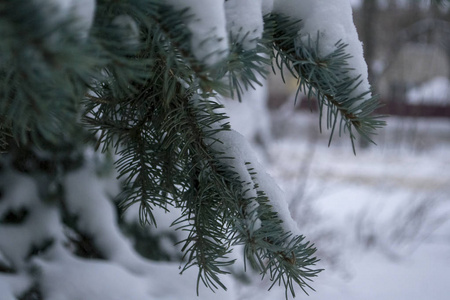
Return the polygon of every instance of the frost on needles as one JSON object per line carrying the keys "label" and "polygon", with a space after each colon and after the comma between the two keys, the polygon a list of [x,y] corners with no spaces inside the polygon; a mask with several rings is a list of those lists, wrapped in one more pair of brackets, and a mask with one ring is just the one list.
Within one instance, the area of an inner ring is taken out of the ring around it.
{"label": "frost on needles", "polygon": [[[77,233],[101,223],[92,212],[64,195],[65,178],[100,154],[90,154],[89,149],[99,150],[105,161],[114,160],[117,176],[123,187],[118,198],[122,209],[139,206],[138,216],[142,224],[158,224],[153,210],[158,207],[168,211],[176,208],[182,212],[172,227],[187,232],[181,243],[183,252],[182,273],[194,266],[198,268],[197,292],[201,283],[212,289],[225,288],[219,275],[229,273],[234,260],[228,257],[234,246],[244,245],[245,264],[276,284],[285,285],[286,293],[294,295],[296,284],[306,293],[312,279],[319,273],[314,246],[305,240],[296,224],[291,218],[281,191],[254,157],[250,147],[240,134],[231,129],[216,97],[221,94],[245,102],[244,91],[262,84],[259,78],[266,76],[270,67],[276,72],[290,72],[299,80],[299,90],[317,100],[331,133],[348,131],[353,144],[357,132],[366,140],[384,123],[372,114],[379,104],[371,93],[361,46],[354,27],[348,0],[331,1],[321,0],[213,0],[165,1],[151,0],[62,2],[40,0],[0,3],[0,137],[2,176],[15,169],[42,183],[36,202],[50,197],[60,219],[54,219]],[[77,243],[68,247],[63,232],[44,237],[48,243],[33,255],[59,253],[63,257],[75,256]],[[0,251],[12,261],[20,262],[5,269],[12,272],[27,272],[28,252],[14,253],[14,246],[0,244]],[[92,243],[105,259],[115,259],[108,249],[121,241],[119,232],[107,242],[93,232]],[[1,221],[6,224],[8,212],[16,209],[12,201],[0,202]],[[135,251],[124,246],[126,254]],[[30,240],[26,247],[36,247]]]}

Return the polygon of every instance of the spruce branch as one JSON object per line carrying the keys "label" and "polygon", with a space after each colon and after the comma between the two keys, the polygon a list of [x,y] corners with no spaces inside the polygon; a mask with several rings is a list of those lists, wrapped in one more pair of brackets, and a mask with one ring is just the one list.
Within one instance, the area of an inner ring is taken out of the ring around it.
{"label": "spruce branch", "polygon": [[[211,289],[225,286],[221,283],[219,275],[228,273],[228,267],[234,262],[227,257],[234,244],[246,244],[246,257],[251,266],[270,277],[272,281],[282,283],[294,294],[293,282],[304,288],[308,286],[305,280],[316,275],[318,271],[309,269],[318,259],[313,258],[314,248],[303,241],[303,236],[293,236],[283,230],[279,216],[275,213],[263,191],[253,192],[258,189],[253,182],[246,182],[232,167],[233,158],[216,149],[215,145],[222,143],[220,134],[229,130],[229,126],[225,123],[226,116],[216,111],[222,106],[208,99],[214,96],[210,91],[211,87],[223,86],[222,78],[228,77],[229,83],[227,89],[241,93],[259,83],[256,74],[264,75],[268,61],[261,53],[267,53],[265,43],[260,42],[256,49],[244,51],[237,42],[233,46],[228,59],[221,63],[214,72],[196,63],[189,47],[189,34],[178,18],[173,17],[173,10],[165,19],[161,2],[148,1],[157,6],[150,12],[138,5],[127,12],[141,25],[141,45],[134,55],[119,47],[113,39],[107,37],[116,35],[115,28],[99,24],[93,33],[103,57],[108,60],[103,73],[91,86],[92,91],[86,98],[86,111],[84,120],[97,136],[98,142],[104,152],[112,146],[118,156],[116,163],[119,178],[123,179],[126,186],[122,204],[123,209],[138,204],[141,223],[157,224],[152,212],[155,205],[169,210],[171,205],[182,208],[182,216],[173,224],[190,233],[183,242],[185,264],[182,271],[195,265],[199,267],[197,291],[201,282]],[[121,10],[110,8],[117,4],[105,1],[99,9],[103,12]]]}
{"label": "spruce branch", "polygon": [[0,63],[0,115],[10,126],[10,132],[17,143],[24,145],[30,143],[40,147],[59,145],[79,129],[77,122],[80,100],[85,91],[86,85],[85,79],[91,77],[97,61],[92,54],[90,44],[81,42],[79,34],[73,29],[75,20],[71,18],[49,22],[47,17],[42,10],[38,8],[34,2],[21,1],[17,3],[0,3],[0,34],[2,38],[0,49],[0,55],[2,59]]}
{"label": "spruce branch", "polygon": [[[216,267],[200,268],[199,280],[208,283],[209,288],[216,287],[212,283],[217,279],[207,272],[214,269],[218,274],[227,272],[220,268],[227,266],[233,262],[226,260],[225,255],[229,252],[223,248],[220,256],[216,256],[218,248],[213,251],[214,255],[205,255],[204,237],[206,232],[210,238],[206,241],[214,240],[217,246],[225,242],[231,245],[242,244],[246,246],[245,254],[252,267],[260,271],[263,275],[269,273],[272,281],[285,284],[286,289],[294,295],[294,282],[300,285],[303,289],[308,286],[304,280],[315,276],[320,270],[313,270],[309,268],[318,261],[312,256],[315,251],[312,245],[303,242],[303,236],[295,236],[283,230],[279,216],[275,213],[263,191],[258,191],[256,198],[252,196],[250,190],[257,190],[258,186],[243,180],[237,171],[229,164],[234,158],[227,157],[225,153],[215,150],[214,143],[221,143],[220,134],[224,131],[228,131],[227,125],[216,131],[209,121],[206,124],[201,122],[192,124],[189,131],[201,136],[201,139],[191,139],[199,142],[196,147],[202,147],[193,153],[200,153],[198,165],[203,166],[200,170],[194,167],[193,183],[186,196],[190,198],[184,202],[196,204],[185,208],[184,213],[177,223],[195,224],[190,231],[190,235],[185,241],[185,250],[196,251],[196,255],[188,257],[188,262],[184,268],[192,266],[191,260],[197,259],[196,264],[208,262]],[[221,234],[217,235],[217,228],[223,228]],[[203,111],[200,116],[206,116],[207,111]],[[204,226],[197,227],[199,222],[203,222]],[[202,119],[207,121],[212,115]],[[211,232],[204,229],[210,227]],[[212,143],[200,142],[205,140]],[[201,106],[202,102],[196,105]]]}
{"label": "spruce branch", "polygon": [[270,65],[270,59],[268,58],[270,53],[269,48],[266,47],[267,42],[262,39],[258,40],[255,48],[247,50],[242,47],[248,35],[240,36],[231,36],[230,47],[230,53],[227,59],[219,64],[212,74],[216,80],[220,80],[225,77],[227,78],[229,91],[228,96],[234,98],[236,93],[237,99],[241,102],[243,93],[251,88],[255,90],[255,85],[262,85],[257,76],[258,75],[262,78],[266,78],[268,73],[267,67]]}
{"label": "spruce branch", "polygon": [[255,231],[245,245],[246,258],[254,269],[259,270],[264,277],[268,274],[271,281],[273,282],[269,289],[270,289],[276,284],[285,286],[286,298],[288,298],[288,290],[295,298],[295,291],[294,287],[296,283],[307,294],[306,287],[314,290],[307,282],[323,270],[311,268],[318,262],[317,258],[313,256],[316,251],[313,245],[308,242],[304,242],[304,236],[295,236],[290,232],[285,231],[282,225],[283,221],[277,215],[272,208],[270,200],[265,193],[257,183],[257,175],[251,167],[251,164],[247,164],[248,171],[251,176],[254,184],[253,188],[257,191],[257,196],[252,200],[258,203],[256,210],[258,220],[261,220],[261,227]]}
{"label": "spruce branch", "polygon": [[353,76],[348,72],[352,69],[348,65],[347,60],[351,57],[346,52],[346,45],[340,41],[336,43],[336,48],[332,53],[321,57],[319,49],[320,39],[318,34],[314,43],[310,36],[307,41],[302,41],[298,35],[298,20],[292,20],[285,16],[277,14],[265,15],[266,32],[271,38],[274,51],[273,55],[276,65],[283,76],[285,68],[300,82],[297,93],[304,92],[309,98],[316,97],[319,103],[320,115],[321,119],[325,106],[327,110],[327,128],[331,128],[330,143],[338,125],[339,134],[348,130],[350,137],[354,153],[355,152],[353,128],[363,137],[373,143],[371,136],[375,134],[375,130],[385,125],[384,121],[379,120],[381,116],[372,116],[373,111],[380,105],[377,97],[370,96],[370,91],[356,94],[356,90],[362,81],[359,76]]}

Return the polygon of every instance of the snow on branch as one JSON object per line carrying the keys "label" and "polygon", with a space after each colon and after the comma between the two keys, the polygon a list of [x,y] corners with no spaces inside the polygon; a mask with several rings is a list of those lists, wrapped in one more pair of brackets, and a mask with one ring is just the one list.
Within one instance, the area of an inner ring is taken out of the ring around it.
{"label": "snow on branch", "polygon": [[[273,13],[282,14],[289,17],[293,20],[302,20],[298,25],[298,34],[301,38],[297,43],[307,44],[311,38],[313,43],[320,39],[319,48],[319,56],[325,57],[336,51],[338,43],[347,44],[345,51],[349,56],[347,62],[349,68],[351,68],[349,75],[355,77],[360,76],[361,83],[354,92],[355,95],[370,91],[370,85],[368,81],[368,74],[367,65],[364,58],[362,44],[359,39],[353,20],[353,13],[349,0],[303,0],[299,1],[295,0],[280,0],[274,2]],[[366,96],[370,98],[370,93]]]}
{"label": "snow on branch", "polygon": [[179,10],[188,9],[187,25],[192,34],[191,42],[191,46],[197,59],[209,65],[215,64],[224,59],[228,53],[228,35],[226,29],[225,9],[223,4],[223,0],[168,0],[167,3],[173,5],[175,9]]}

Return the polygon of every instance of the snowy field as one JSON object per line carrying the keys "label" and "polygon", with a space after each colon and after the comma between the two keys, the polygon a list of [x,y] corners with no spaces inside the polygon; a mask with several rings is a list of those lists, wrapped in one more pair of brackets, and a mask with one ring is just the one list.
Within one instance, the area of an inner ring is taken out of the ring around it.
{"label": "snowy field", "polygon": [[[269,162],[271,174],[282,187],[291,201],[291,212],[306,236],[315,242],[322,260],[321,265],[325,270],[311,285],[317,290],[308,297],[299,292],[298,299],[393,300],[439,300],[449,299],[450,291],[448,276],[450,269],[450,151],[450,119],[407,119],[389,118],[387,128],[382,130],[376,140],[379,145],[357,150],[357,156],[353,154],[348,137],[337,138],[327,147],[329,133],[318,134],[318,116],[308,113],[284,112],[274,114],[274,131],[278,137],[269,143],[265,158]],[[253,287],[245,292],[242,299],[284,299],[284,290],[275,290],[267,293],[260,287]]]}

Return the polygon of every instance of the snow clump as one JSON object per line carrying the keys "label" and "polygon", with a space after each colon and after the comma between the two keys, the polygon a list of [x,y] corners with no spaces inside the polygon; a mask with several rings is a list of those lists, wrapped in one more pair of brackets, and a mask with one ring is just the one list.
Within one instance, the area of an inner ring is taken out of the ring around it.
{"label": "snow clump", "polygon": [[[349,75],[355,77],[361,75],[360,79],[362,82],[353,93],[353,96],[357,96],[371,90],[368,78],[368,69],[363,54],[363,48],[358,36],[356,28],[353,21],[353,14],[351,4],[349,0],[282,0],[274,1],[273,12],[283,14],[294,19],[301,20],[299,27],[300,43],[308,43],[308,38],[314,43],[319,37],[319,48],[320,54],[323,58],[336,50],[336,43],[341,42],[348,45],[345,50],[352,57],[348,59],[349,67],[353,69]],[[370,94],[365,97],[369,98]]]}
{"label": "snow clump", "polygon": [[226,28],[225,8],[222,0],[168,0],[167,3],[173,5],[174,8],[178,10],[189,8],[188,15],[191,16],[187,21],[187,25],[192,34],[191,42],[191,46],[194,52],[195,57],[200,61],[204,61],[208,65],[213,65],[226,58],[228,51],[228,36]]}

